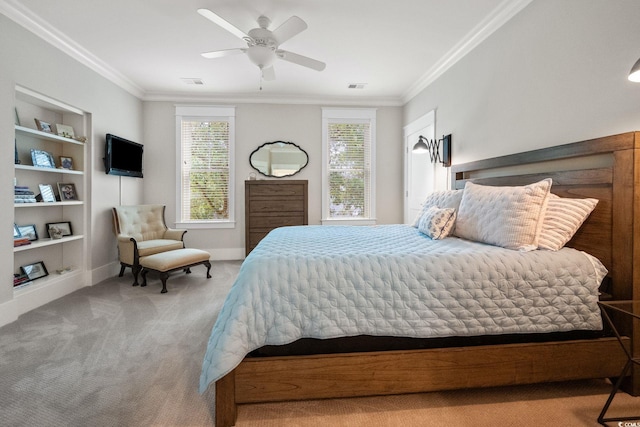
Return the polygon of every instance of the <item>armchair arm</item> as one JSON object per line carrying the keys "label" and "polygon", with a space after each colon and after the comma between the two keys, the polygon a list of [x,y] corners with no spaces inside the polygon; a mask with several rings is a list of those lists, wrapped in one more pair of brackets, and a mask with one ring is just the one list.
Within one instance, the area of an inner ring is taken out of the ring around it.
{"label": "armchair arm", "polygon": [[119,234],[117,236],[120,262],[130,265],[134,265],[137,261],[137,241],[133,237],[125,235]]}
{"label": "armchair arm", "polygon": [[183,241],[184,235],[187,231],[188,230],[182,229],[173,229],[169,228],[165,231],[164,238],[167,239],[174,240]]}

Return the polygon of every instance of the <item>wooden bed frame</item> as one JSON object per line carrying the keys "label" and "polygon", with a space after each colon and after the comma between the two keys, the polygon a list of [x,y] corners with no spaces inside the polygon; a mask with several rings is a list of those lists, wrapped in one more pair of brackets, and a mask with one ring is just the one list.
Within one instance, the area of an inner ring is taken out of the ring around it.
{"label": "wooden bed frame", "polygon": [[[615,338],[606,337],[581,340],[491,345],[430,349],[297,356],[245,358],[236,369],[216,382],[215,397],[216,426],[221,427],[235,425],[238,404],[279,401],[413,393],[452,389],[484,387],[618,376],[627,359]],[[617,300],[640,299],[640,265],[634,267],[634,260],[640,252],[640,221],[634,221],[636,211],[640,215],[640,131],[622,134],[453,166],[452,180],[454,188],[462,188],[467,180],[488,185],[524,185],[546,177],[553,178],[552,192],[565,197],[593,197],[599,199],[598,206],[568,245],[590,253],[599,258],[609,270],[606,293],[603,297]],[[640,371],[635,369],[627,381],[626,391],[635,395],[640,394]],[[640,344],[640,331],[632,329],[632,324],[620,324],[625,344],[631,346],[633,335]],[[634,355],[640,355],[640,348],[633,348]]]}

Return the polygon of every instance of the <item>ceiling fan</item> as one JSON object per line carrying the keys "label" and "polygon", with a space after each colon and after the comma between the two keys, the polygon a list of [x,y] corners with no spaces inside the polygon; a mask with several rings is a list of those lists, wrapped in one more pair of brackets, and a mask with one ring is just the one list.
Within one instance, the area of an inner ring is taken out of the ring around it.
{"label": "ceiling fan", "polygon": [[204,58],[218,58],[242,53],[246,53],[251,61],[260,68],[264,80],[275,80],[275,75],[273,63],[277,58],[319,71],[325,70],[326,63],[288,51],[280,49],[280,45],[306,29],[307,25],[302,19],[296,16],[291,17],[273,31],[268,29],[271,22],[269,18],[261,15],[257,20],[259,27],[252,29],[246,33],[208,9],[197,9],[198,13],[246,42],[247,48],[236,48],[201,53]]}

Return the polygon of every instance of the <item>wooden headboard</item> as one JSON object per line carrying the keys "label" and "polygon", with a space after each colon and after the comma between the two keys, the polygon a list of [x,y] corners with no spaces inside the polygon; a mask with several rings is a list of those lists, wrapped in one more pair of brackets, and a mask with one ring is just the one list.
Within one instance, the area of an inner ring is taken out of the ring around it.
{"label": "wooden headboard", "polygon": [[[599,200],[598,205],[567,246],[588,252],[600,259],[609,271],[611,297],[617,300],[640,299],[640,258],[637,267],[633,264],[640,254],[640,156],[640,131],[621,134],[584,141],[452,166],[452,188],[463,188],[467,180],[486,185],[525,185],[550,176],[553,181],[552,192],[563,197],[591,197]],[[638,212],[639,221],[635,221],[635,212]]]}

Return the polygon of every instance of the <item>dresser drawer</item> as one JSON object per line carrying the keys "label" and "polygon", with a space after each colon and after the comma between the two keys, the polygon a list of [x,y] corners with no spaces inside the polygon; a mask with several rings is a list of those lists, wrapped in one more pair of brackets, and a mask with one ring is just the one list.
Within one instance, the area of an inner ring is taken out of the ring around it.
{"label": "dresser drawer", "polygon": [[288,199],[284,200],[255,200],[250,203],[250,213],[252,214],[256,213],[277,212],[304,212],[305,206],[305,201],[302,199]]}
{"label": "dresser drawer", "polygon": [[284,198],[294,196],[298,196],[303,197],[305,194],[305,186],[298,184],[268,184],[266,185],[256,185],[251,187],[249,197],[254,198],[263,198],[261,197],[270,198]]}
{"label": "dresser drawer", "polygon": [[307,225],[303,215],[287,215],[285,216],[252,216],[249,220],[249,227],[250,231],[261,229],[271,229],[284,226],[303,225]]}

